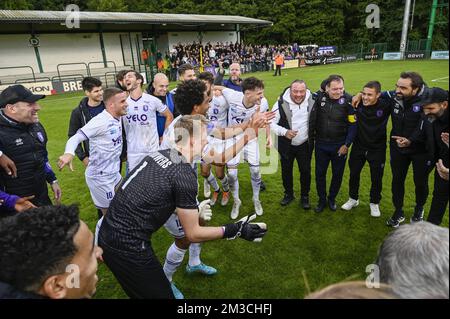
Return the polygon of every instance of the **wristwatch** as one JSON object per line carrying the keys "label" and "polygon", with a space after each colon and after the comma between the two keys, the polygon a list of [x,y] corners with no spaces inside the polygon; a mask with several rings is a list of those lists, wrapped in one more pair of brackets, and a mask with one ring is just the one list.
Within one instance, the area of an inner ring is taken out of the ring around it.
{"label": "wristwatch", "polygon": [[52,185],[58,183],[58,180],[56,179],[50,183]]}

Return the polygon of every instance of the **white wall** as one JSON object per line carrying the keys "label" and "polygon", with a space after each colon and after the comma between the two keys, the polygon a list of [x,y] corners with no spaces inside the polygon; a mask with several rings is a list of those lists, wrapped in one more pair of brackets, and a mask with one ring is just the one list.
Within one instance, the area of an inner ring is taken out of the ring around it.
{"label": "white wall", "polygon": [[[102,62],[103,60],[98,33],[68,33],[66,34],[44,34],[37,36],[40,42],[39,51],[44,73],[50,72],[57,73],[57,65],[61,63],[96,62]],[[31,65],[38,77],[39,69],[34,49],[29,44],[30,35],[0,35],[0,67],[26,65]],[[123,67],[124,63],[120,41],[120,34],[128,35],[128,33],[103,33],[106,57],[108,61],[114,61],[118,68]],[[30,74],[30,71],[23,69],[12,69],[4,70],[0,69],[0,76],[4,76],[22,74]],[[79,65],[61,66],[60,71],[83,70],[84,66],[80,64]],[[135,41],[137,33],[131,33],[133,49],[136,65],[139,52],[137,52]],[[91,65],[91,68],[104,68],[103,62]],[[131,60],[131,54],[129,48],[128,37],[124,46],[129,51],[127,55]],[[85,75],[87,71],[79,72]],[[111,63],[107,67],[114,67]],[[142,49],[142,42],[140,46]]]}
{"label": "white wall", "polygon": [[[56,73],[58,64],[62,63],[89,62],[98,62],[103,60],[98,33],[69,33],[65,34],[46,34],[38,35],[40,42],[39,51],[44,71],[44,73]],[[30,35],[0,35],[0,66],[8,66],[31,65],[34,69],[38,77],[39,75],[39,70],[34,50],[29,44]],[[171,32],[167,34],[161,34],[157,40],[157,47],[163,54],[167,49],[171,49],[174,44],[183,43],[199,42],[197,32]],[[114,61],[117,67],[124,67],[123,58],[120,43],[120,34],[124,34],[128,35],[128,33],[104,33],[104,41],[107,60]],[[209,42],[236,42],[237,38],[237,33],[233,31],[222,31],[218,32],[203,32],[203,43]],[[30,74],[30,71],[14,69],[15,70],[0,70],[0,76],[23,74]],[[137,56],[141,53],[137,51],[135,41],[137,33],[131,33],[134,57],[137,66]],[[83,65],[66,66],[61,67],[61,71],[83,70]],[[123,45],[127,49],[126,58],[131,61],[131,55],[128,42]],[[92,68],[103,68],[103,63],[92,65]],[[78,73],[86,74],[86,70]],[[142,42],[140,46],[142,49]]]}
{"label": "white wall", "polygon": [[[29,44],[30,35],[0,35],[0,67],[5,67],[30,65],[37,74],[39,71],[37,61],[34,50]],[[23,74],[31,74],[30,69],[5,69],[7,70],[0,69],[0,76]]]}
{"label": "white wall", "polygon": [[[123,59],[120,42],[120,33],[104,33],[103,35],[106,57],[107,61],[114,61],[117,67],[122,66],[123,66]],[[103,67],[103,63],[98,65],[94,65],[99,67]],[[108,62],[108,67],[112,67],[113,65],[109,63]]]}
{"label": "white wall", "polygon": [[[57,65],[61,63],[70,63],[83,62],[85,63],[97,61],[102,61],[102,55],[100,46],[99,35],[95,33],[75,34],[44,34],[39,36],[40,40],[40,45],[39,49],[44,72],[55,72],[57,69]],[[73,70],[83,70],[83,65],[60,66],[60,71]]]}
{"label": "white wall", "polygon": [[[237,40],[237,33],[234,31],[212,31],[208,32],[203,32],[202,44],[209,42],[213,43],[218,42],[231,42],[235,43]],[[173,45],[177,45],[179,43],[186,44],[194,42],[199,42],[198,32],[169,32],[168,35],[168,44],[170,49],[172,49]]]}

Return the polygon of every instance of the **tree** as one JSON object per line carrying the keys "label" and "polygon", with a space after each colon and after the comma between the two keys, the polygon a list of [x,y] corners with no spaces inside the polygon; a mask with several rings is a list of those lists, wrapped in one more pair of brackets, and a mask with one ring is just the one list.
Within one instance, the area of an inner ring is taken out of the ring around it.
{"label": "tree", "polygon": [[108,12],[124,12],[128,11],[128,7],[124,2],[124,0],[89,0],[87,3],[87,8],[89,11]]}

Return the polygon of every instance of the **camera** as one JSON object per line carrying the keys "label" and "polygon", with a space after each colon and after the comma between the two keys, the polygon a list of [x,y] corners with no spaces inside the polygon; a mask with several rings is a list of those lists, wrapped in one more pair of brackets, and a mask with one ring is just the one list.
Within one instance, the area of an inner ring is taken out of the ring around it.
{"label": "camera", "polygon": [[232,56],[230,55],[226,55],[223,59],[222,65],[224,69],[226,69],[230,67],[232,59]]}

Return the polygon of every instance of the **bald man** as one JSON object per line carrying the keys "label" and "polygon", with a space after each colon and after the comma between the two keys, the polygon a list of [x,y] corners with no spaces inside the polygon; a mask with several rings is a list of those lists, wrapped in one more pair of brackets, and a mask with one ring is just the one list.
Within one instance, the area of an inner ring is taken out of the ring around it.
{"label": "bald man", "polygon": [[[163,104],[167,106],[171,113],[173,113],[174,119],[180,114],[174,109],[173,94],[169,94],[168,88],[169,86],[169,80],[165,74],[161,73],[157,73],[154,77],[152,82],[147,89],[147,93],[159,99]],[[166,121],[166,117],[162,116],[158,111],[157,114],[157,127],[159,138],[160,136],[160,142],[163,135],[165,127]]]}
{"label": "bald man", "polygon": [[229,79],[223,80],[223,79],[225,72],[223,67],[223,63],[221,60],[219,63],[219,71],[215,79],[214,84],[217,85],[222,85],[225,87],[232,89],[236,91],[242,92],[242,88],[241,86],[242,80],[240,77],[241,73],[240,68],[240,64],[238,63],[232,63],[229,68],[229,71],[230,75]]}

